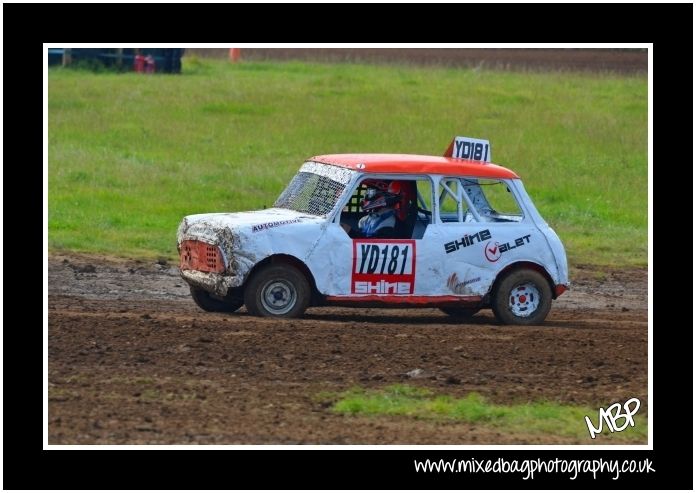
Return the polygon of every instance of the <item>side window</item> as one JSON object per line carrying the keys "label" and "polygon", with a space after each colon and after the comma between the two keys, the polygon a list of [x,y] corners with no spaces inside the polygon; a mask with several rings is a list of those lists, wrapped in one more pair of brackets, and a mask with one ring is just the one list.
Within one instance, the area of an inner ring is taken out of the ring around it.
{"label": "side window", "polygon": [[438,200],[441,222],[446,223],[475,222],[520,222],[523,217],[519,204],[505,182],[501,180],[451,177],[441,179],[438,188]]}
{"label": "side window", "polygon": [[460,179],[464,185],[464,190],[476,210],[481,221],[488,222],[519,222],[524,218],[520,207],[515,197],[506,182],[501,180],[478,178],[480,179]]}
{"label": "side window", "polygon": [[340,215],[340,224],[351,238],[362,238],[421,239],[427,226],[431,223],[432,197],[431,181],[424,179],[404,180],[370,176],[362,179],[352,192]]}

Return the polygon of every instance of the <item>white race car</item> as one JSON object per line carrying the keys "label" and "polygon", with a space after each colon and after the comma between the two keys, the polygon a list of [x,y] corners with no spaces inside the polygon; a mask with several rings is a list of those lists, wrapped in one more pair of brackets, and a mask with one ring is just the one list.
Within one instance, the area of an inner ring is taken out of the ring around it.
{"label": "white race car", "polygon": [[[233,312],[245,304],[249,314],[274,317],[301,317],[307,307],[321,305],[415,307],[438,307],[448,314],[465,320],[483,308],[491,308],[499,321],[506,324],[539,324],[546,318],[553,300],[569,287],[566,253],[558,236],[541,217],[514,171],[492,164],[489,141],[456,136],[443,157],[399,154],[344,154],[315,156],[305,162],[271,209],[247,212],[200,214],[184,217],[177,234],[181,276],[190,286],[193,299],[203,310]],[[380,210],[389,212],[388,228],[365,227],[365,210],[374,196],[390,198]]]}

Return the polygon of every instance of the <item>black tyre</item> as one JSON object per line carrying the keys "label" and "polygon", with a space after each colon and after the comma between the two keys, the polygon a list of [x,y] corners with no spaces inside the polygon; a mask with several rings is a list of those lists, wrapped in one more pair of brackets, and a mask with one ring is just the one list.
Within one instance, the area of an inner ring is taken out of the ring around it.
{"label": "black tyre", "polygon": [[244,291],[244,302],[250,314],[258,316],[271,317],[294,318],[301,317],[309,304],[311,296],[311,289],[308,281],[302,272],[288,264],[277,264],[275,265],[267,265],[254,274],[247,284]]}
{"label": "black tyre", "polygon": [[470,308],[448,307],[439,308],[441,311],[450,316],[457,319],[465,320],[469,319],[480,310],[476,308]]}
{"label": "black tyre", "polygon": [[492,302],[492,309],[497,319],[503,324],[516,325],[534,325],[542,323],[545,319],[550,309],[552,299],[551,288],[546,278],[539,272],[528,269],[520,269],[508,273],[497,285]]}
{"label": "black tyre", "polygon": [[243,300],[235,300],[219,299],[214,297],[208,292],[192,286],[190,288],[191,295],[195,303],[202,309],[209,312],[234,312],[240,308],[243,304]]}

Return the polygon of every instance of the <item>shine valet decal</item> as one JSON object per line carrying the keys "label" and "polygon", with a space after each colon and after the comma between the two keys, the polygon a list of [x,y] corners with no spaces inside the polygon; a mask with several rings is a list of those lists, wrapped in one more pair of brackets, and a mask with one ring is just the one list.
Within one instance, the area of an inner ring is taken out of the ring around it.
{"label": "shine valet decal", "polygon": [[416,240],[353,239],[353,261],[351,281],[351,294],[364,295],[405,295],[414,293],[416,262]]}
{"label": "shine valet decal", "polygon": [[485,245],[484,252],[486,259],[490,262],[495,262],[499,260],[503,253],[530,243],[530,235],[525,235],[514,240],[514,242],[508,242],[501,244],[498,242],[490,241]]}

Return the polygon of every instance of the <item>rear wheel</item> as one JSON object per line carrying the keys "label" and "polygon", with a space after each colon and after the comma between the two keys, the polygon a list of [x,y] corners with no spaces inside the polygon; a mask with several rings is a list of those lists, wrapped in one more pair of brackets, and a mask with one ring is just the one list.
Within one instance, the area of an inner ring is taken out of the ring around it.
{"label": "rear wheel", "polygon": [[439,309],[446,314],[454,318],[464,320],[470,319],[475,314],[480,310],[476,308],[445,307]]}
{"label": "rear wheel", "polygon": [[209,312],[234,312],[240,308],[243,304],[243,300],[237,300],[219,299],[214,297],[209,293],[201,289],[191,286],[190,290],[192,298],[197,305],[202,309]]}
{"label": "rear wheel", "polygon": [[309,283],[303,273],[291,266],[286,264],[267,265],[254,274],[245,288],[244,295],[244,302],[250,314],[258,316],[271,317],[294,318],[301,317],[308,306],[311,296],[311,291]]}
{"label": "rear wheel", "polygon": [[519,269],[509,273],[499,283],[493,296],[492,309],[497,319],[504,324],[517,325],[534,325],[542,323],[545,319],[550,309],[552,299],[551,288],[546,278],[539,272],[528,269]]}

